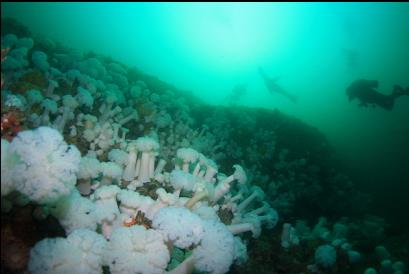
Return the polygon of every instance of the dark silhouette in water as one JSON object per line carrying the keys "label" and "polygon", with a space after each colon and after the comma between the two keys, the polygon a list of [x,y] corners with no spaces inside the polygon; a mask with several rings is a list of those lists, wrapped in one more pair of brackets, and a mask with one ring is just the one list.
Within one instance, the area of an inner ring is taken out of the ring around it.
{"label": "dark silhouette in water", "polygon": [[355,81],[347,88],[346,92],[350,101],[356,98],[360,100],[359,107],[366,107],[370,105],[374,107],[377,105],[387,110],[392,110],[394,105],[395,99],[403,95],[409,96],[409,88],[404,89],[396,84],[391,94],[387,95],[380,93],[376,90],[379,84],[377,80],[369,80],[361,79]]}
{"label": "dark silhouette in water", "polygon": [[230,106],[235,106],[241,98],[247,91],[247,84],[237,84],[233,89],[231,93],[227,96],[225,100],[227,101]]}
{"label": "dark silhouette in water", "polygon": [[347,48],[343,48],[342,50],[341,48],[342,53],[344,56],[346,60],[346,63],[348,71],[352,71],[358,67],[358,58],[359,54],[358,53],[355,49]]}
{"label": "dark silhouette in water", "polygon": [[260,66],[258,69],[259,75],[263,78],[265,85],[271,94],[272,93],[277,93],[287,97],[288,98],[293,102],[295,103],[297,101],[297,97],[293,95],[290,94],[280,86],[277,84],[278,78],[279,77],[274,78],[270,78],[264,71]]}

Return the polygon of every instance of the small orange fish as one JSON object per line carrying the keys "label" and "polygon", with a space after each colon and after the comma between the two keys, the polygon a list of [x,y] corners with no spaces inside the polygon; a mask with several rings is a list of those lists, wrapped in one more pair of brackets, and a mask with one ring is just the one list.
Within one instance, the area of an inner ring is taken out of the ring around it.
{"label": "small orange fish", "polygon": [[139,210],[134,218],[133,216],[130,220],[128,219],[123,222],[123,225],[126,227],[130,227],[134,225],[141,225],[148,229],[151,227],[151,223],[153,223],[148,219],[146,218],[144,213],[140,211]]}
{"label": "small orange fish", "polygon": [[123,224],[125,227],[130,227],[136,224],[137,224],[137,222],[136,218],[132,218],[130,221],[129,219],[124,221]]}

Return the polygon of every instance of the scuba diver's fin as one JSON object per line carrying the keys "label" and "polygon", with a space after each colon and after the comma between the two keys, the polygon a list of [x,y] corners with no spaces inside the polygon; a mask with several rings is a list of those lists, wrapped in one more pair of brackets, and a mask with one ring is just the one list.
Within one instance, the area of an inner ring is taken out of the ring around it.
{"label": "scuba diver's fin", "polygon": [[404,88],[398,85],[394,85],[393,89],[392,94],[394,97],[398,97],[404,95],[405,95],[409,96],[409,88],[404,89]]}

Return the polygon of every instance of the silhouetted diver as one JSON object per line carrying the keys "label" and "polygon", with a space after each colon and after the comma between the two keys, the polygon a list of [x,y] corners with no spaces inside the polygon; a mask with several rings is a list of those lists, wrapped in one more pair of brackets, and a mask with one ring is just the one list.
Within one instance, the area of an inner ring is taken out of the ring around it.
{"label": "silhouetted diver", "polygon": [[228,104],[232,106],[236,105],[241,98],[247,91],[247,84],[239,84],[235,86],[232,91],[225,99],[228,103]]}
{"label": "silhouetted diver", "polygon": [[271,78],[265,74],[264,70],[260,67],[259,66],[258,71],[259,73],[263,79],[266,86],[270,93],[274,93],[272,92],[278,93],[285,96],[295,103],[297,101],[297,97],[295,96],[290,94],[277,84],[278,78],[279,77],[273,78]]}
{"label": "silhouetted diver", "polygon": [[354,49],[343,48],[341,50],[346,59],[346,64],[349,71],[352,71],[357,68],[358,64],[358,56],[359,56],[358,52]]}
{"label": "silhouetted diver", "polygon": [[392,110],[394,105],[395,99],[403,95],[409,96],[409,88],[403,89],[401,86],[395,85],[391,94],[387,95],[382,94],[375,90],[379,84],[377,80],[369,80],[362,79],[354,81],[347,89],[346,92],[350,101],[356,98],[360,100],[359,107],[366,107],[369,105],[375,106],[377,105],[383,108],[388,110]]}

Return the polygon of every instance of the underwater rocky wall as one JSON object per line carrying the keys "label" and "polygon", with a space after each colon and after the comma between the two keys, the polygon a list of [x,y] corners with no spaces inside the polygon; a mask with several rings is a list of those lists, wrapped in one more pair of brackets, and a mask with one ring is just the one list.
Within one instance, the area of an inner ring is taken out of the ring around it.
{"label": "underwater rocky wall", "polygon": [[[364,230],[354,229],[355,221],[347,218],[337,222],[340,217],[358,215],[369,199],[359,192],[334,154],[324,135],[317,129],[279,111],[238,107],[209,106],[190,94],[134,68],[130,68],[108,57],[92,52],[81,52],[45,38],[37,38],[13,19],[2,20],[2,88],[1,92],[2,176],[2,270],[17,273],[27,268],[32,273],[72,272],[79,273],[100,273],[102,269],[115,273],[134,271],[145,273],[178,273],[189,266],[201,272],[226,273],[232,268],[252,273],[251,266],[260,259],[261,242],[282,250],[265,263],[268,270],[276,264],[278,273],[281,267],[305,268],[308,263],[319,272],[334,265],[337,252],[356,260],[357,252],[345,238],[347,228],[359,237],[375,226],[367,242],[371,242],[376,235],[383,236],[383,219],[366,218],[359,227],[369,227]],[[288,265],[285,257],[304,240],[308,245],[303,247],[304,260],[297,264]],[[321,216],[328,216],[320,219],[313,229],[308,228]]]}

